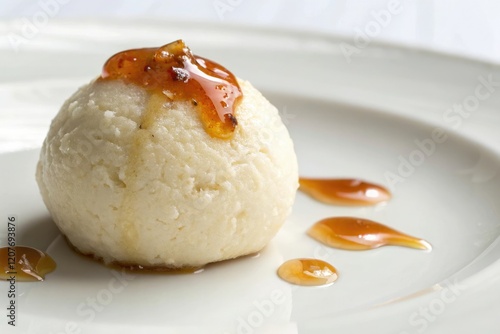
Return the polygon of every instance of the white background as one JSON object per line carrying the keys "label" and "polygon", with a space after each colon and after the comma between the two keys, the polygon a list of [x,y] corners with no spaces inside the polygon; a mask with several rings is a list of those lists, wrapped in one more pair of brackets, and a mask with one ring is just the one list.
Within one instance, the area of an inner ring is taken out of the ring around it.
{"label": "white background", "polygon": [[361,32],[369,30],[369,22],[374,20],[374,15],[388,8],[391,2],[400,4],[401,12],[391,18],[391,24],[374,34],[373,39],[418,46],[498,62],[500,58],[500,1],[490,0],[342,0],[195,0],[188,1],[170,0],[103,0],[16,0],[0,2],[0,19],[4,20],[9,19],[20,25],[23,18],[32,20],[43,4],[58,3],[57,18],[132,18],[137,17],[162,18],[166,20],[191,20],[251,25],[291,27],[307,30],[314,30],[356,37]]}

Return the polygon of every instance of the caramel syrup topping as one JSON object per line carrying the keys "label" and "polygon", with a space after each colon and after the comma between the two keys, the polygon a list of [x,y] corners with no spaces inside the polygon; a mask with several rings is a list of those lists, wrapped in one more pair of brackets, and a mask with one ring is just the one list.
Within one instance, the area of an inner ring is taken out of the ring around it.
{"label": "caramel syrup topping", "polygon": [[210,136],[224,139],[231,137],[237,125],[235,110],[242,97],[242,93],[236,78],[232,73],[222,66],[210,60],[194,55],[181,39],[157,48],[148,48],[128,50],[115,54],[105,64],[99,81],[120,79],[143,87],[155,94],[163,95],[166,102],[173,100],[178,101],[188,101],[196,107],[206,131]]}
{"label": "caramel syrup topping", "polygon": [[305,286],[315,286],[331,284],[338,279],[338,274],[335,268],[330,264],[324,261],[318,259],[300,258],[286,261],[278,268],[278,276],[289,283]]}
{"label": "caramel syrup topping", "polygon": [[52,258],[47,254],[34,248],[22,246],[15,246],[13,247],[4,247],[0,248],[0,279],[4,280],[8,280],[14,277],[16,281],[26,282],[39,281],[44,281],[45,275],[55,270],[56,264]]}
{"label": "caramel syrup topping", "polygon": [[400,232],[382,224],[370,220],[351,217],[333,217],[321,220],[311,227],[307,232],[309,236],[331,247],[349,250],[363,250],[372,249],[387,245],[393,245],[425,250],[431,250],[432,246],[426,241]]}
{"label": "caramel syrup topping", "polygon": [[365,206],[374,205],[379,203],[388,201],[391,197],[391,193],[385,188],[379,185],[369,183],[359,179],[322,179],[300,178],[300,190],[306,193],[312,197],[320,201],[328,204],[350,206]]}

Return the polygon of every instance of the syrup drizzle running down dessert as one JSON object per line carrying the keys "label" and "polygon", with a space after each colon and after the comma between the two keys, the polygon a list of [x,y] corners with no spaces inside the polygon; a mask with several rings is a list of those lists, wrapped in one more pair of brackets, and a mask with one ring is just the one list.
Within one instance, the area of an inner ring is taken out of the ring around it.
{"label": "syrup drizzle running down dessert", "polygon": [[154,94],[161,95],[165,98],[165,102],[173,101],[188,101],[196,107],[206,131],[213,137],[222,138],[230,138],[233,134],[237,125],[235,110],[242,96],[236,77],[224,67],[207,59],[194,55],[181,39],[158,48],[148,48],[128,50],[115,54],[105,64],[99,80],[114,80],[119,79],[142,86]]}
{"label": "syrup drizzle running down dessert", "polygon": [[0,279],[7,280],[14,276],[16,281],[26,282],[43,281],[45,277],[45,275],[55,270],[56,264],[52,258],[47,254],[34,248],[22,246],[15,246],[13,247],[4,247],[0,248]]}
{"label": "syrup drizzle running down dessert", "polygon": [[338,276],[336,269],[330,264],[324,261],[317,259],[300,258],[286,261],[278,268],[278,276],[287,282],[298,285],[309,286],[329,285],[330,284],[337,280]]}
{"label": "syrup drizzle running down dessert", "polygon": [[359,179],[324,179],[300,178],[300,190],[308,194],[312,197],[320,201],[328,204],[348,206],[363,206],[374,205],[379,203],[388,201],[391,197],[390,191],[381,186],[363,181]]}
{"label": "syrup drizzle running down dessert", "polygon": [[349,250],[363,250],[372,249],[387,245],[393,245],[425,250],[431,250],[432,246],[427,241],[405,234],[379,223],[365,219],[350,217],[334,217],[321,220],[311,227],[307,232],[309,236],[331,247]]}

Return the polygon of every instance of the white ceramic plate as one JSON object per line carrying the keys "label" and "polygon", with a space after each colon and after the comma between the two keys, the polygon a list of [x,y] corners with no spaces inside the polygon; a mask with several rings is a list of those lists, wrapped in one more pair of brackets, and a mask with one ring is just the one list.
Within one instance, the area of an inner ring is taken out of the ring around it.
{"label": "white ceramic plate", "polygon": [[[500,68],[494,65],[422,51],[372,43],[347,59],[341,48],[352,41],[317,34],[183,23],[147,22],[51,22],[39,34],[21,44],[17,53],[5,38],[0,45],[0,63],[9,64],[0,77],[0,143],[3,152],[18,151],[0,155],[0,210],[2,222],[10,215],[17,215],[17,242],[48,250],[59,266],[43,283],[18,283],[18,332],[41,333],[138,333],[299,333],[352,332],[389,333],[498,332],[500,324],[496,317],[500,309],[500,174],[500,112]],[[181,276],[122,274],[74,254],[60,237],[41,200],[34,179],[38,150],[20,150],[40,146],[50,121],[65,98],[80,86],[98,74],[103,63],[112,53],[128,48],[159,45],[183,37],[195,52],[222,63],[239,76],[250,80],[279,108],[294,140],[302,176],[359,177],[392,187],[395,197],[388,205],[371,208],[341,208],[322,205],[299,193],[291,217],[276,238],[259,256],[210,266],[201,274]],[[305,230],[318,219],[335,215],[349,215],[370,218],[428,240],[434,247],[431,253],[392,246],[358,253],[325,248],[305,235]],[[340,279],[332,286],[322,288],[294,287],[280,280],[274,272],[284,260],[296,257],[319,257],[332,263],[340,271]],[[0,282],[1,309],[7,304],[7,283]],[[6,227],[0,228],[1,244],[5,245]],[[0,29],[8,35],[10,23],[1,23]],[[3,315],[0,328],[10,330]]]}

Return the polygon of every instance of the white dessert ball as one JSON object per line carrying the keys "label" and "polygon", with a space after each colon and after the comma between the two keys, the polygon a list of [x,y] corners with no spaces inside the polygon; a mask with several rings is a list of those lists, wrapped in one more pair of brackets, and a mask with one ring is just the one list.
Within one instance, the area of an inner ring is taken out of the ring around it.
{"label": "white dessert ball", "polygon": [[[276,234],[290,213],[298,184],[297,161],[288,131],[281,121],[277,110],[249,82],[238,80],[244,97],[235,112],[238,123],[232,139],[212,138],[204,129],[194,105],[186,101],[153,104],[149,92],[141,87],[118,80],[92,82],[81,88],[67,100],[53,121],[42,148],[36,174],[38,184],[44,201],[58,227],[76,249],[85,254],[91,254],[107,263],[159,267],[194,267],[221,260],[230,259],[260,251]],[[145,130],[141,125],[148,107],[152,124]]]}

